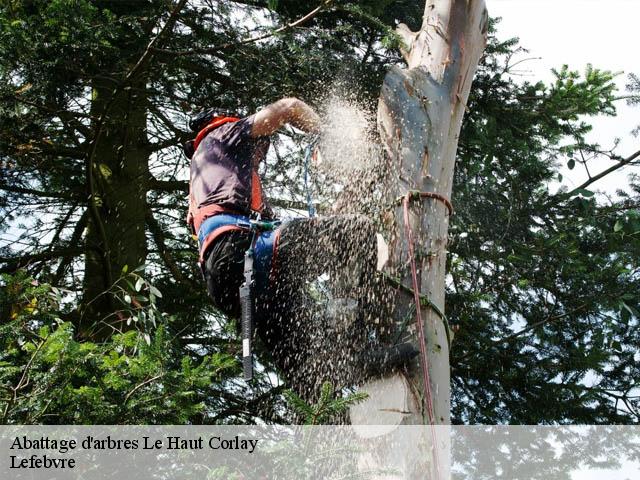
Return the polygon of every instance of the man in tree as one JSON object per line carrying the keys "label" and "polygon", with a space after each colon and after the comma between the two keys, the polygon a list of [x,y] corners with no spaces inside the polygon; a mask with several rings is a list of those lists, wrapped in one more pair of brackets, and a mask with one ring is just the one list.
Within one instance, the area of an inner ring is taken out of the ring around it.
{"label": "man in tree", "polygon": [[244,255],[250,245],[251,237],[246,227],[249,219],[273,219],[273,214],[265,199],[257,170],[261,161],[265,158],[269,145],[269,137],[285,124],[289,123],[307,132],[318,132],[320,128],[320,118],[307,104],[295,98],[285,98],[274,103],[256,114],[242,119],[213,111],[205,111],[190,122],[190,128],[198,133],[195,141],[187,143],[186,150],[187,156],[191,158],[190,205],[188,222],[194,234],[198,235],[200,243],[200,259],[210,295],[216,307],[226,314],[235,317],[239,316],[240,308],[238,287],[242,284]]}
{"label": "man in tree", "polygon": [[[352,324],[344,340],[359,352],[365,349],[364,314],[371,310],[371,288],[375,280],[376,252],[375,231],[372,223],[364,216],[341,216],[292,220],[273,231],[261,231],[252,220],[273,220],[273,215],[264,196],[257,170],[269,147],[269,137],[287,123],[310,133],[320,133],[321,119],[307,104],[296,98],[283,98],[255,114],[242,119],[212,111],[203,112],[190,122],[190,128],[198,133],[194,141],[185,145],[185,152],[191,159],[189,225],[199,241],[200,261],[210,296],[218,309],[234,319],[241,315],[240,287],[244,280],[245,251],[255,249],[255,291],[258,334],[273,355],[276,363],[293,383],[308,383],[309,371],[303,367],[320,350],[327,350],[327,345],[319,346],[317,337],[326,337],[326,331],[313,332],[313,309],[304,299],[308,281],[324,273],[330,274],[334,295],[358,299],[359,324]],[[361,365],[377,363],[377,367],[391,368],[404,362],[415,354],[411,347],[402,345],[355,360]]]}

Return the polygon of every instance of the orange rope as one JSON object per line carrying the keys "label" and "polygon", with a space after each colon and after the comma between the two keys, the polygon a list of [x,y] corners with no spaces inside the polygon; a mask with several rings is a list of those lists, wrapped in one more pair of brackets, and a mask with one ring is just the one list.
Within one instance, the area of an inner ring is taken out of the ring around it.
{"label": "orange rope", "polygon": [[440,480],[440,474],[435,426],[435,417],[433,403],[433,398],[430,381],[426,339],[424,324],[422,317],[420,296],[414,247],[413,235],[410,224],[409,213],[409,202],[416,199],[432,198],[443,202],[448,209],[451,215],[453,212],[453,207],[450,201],[445,197],[437,193],[429,192],[409,191],[402,199],[404,225],[406,234],[410,259],[414,298],[416,309],[416,321],[418,328],[418,332],[421,366],[423,374],[423,380],[425,393],[424,400],[424,407],[428,414],[432,439],[434,467],[436,472],[436,478]]}
{"label": "orange rope", "polygon": [[410,201],[418,200],[426,198],[430,198],[438,200],[442,202],[448,209],[449,215],[453,215],[454,211],[453,207],[449,199],[442,195],[434,192],[422,192],[415,190],[409,190],[407,194],[400,197],[396,200],[396,204],[400,204],[408,197]]}

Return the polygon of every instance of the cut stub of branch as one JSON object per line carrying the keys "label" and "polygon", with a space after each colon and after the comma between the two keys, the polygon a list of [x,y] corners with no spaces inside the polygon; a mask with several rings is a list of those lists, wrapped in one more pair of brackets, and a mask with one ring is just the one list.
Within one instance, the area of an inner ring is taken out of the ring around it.
{"label": "cut stub of branch", "polygon": [[405,23],[401,23],[396,27],[396,32],[402,40],[404,45],[400,49],[402,56],[408,64],[410,60],[412,46],[418,34],[410,30],[410,28]]}

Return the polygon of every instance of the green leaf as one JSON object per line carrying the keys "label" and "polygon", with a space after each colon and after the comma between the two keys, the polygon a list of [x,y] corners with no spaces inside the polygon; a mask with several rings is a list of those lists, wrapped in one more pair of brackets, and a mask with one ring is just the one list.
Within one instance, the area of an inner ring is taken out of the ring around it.
{"label": "green leaf", "polygon": [[105,164],[100,162],[99,166],[99,170],[101,174],[104,178],[108,180],[112,175],[112,170]]}
{"label": "green leaf", "polygon": [[27,83],[24,85],[16,91],[14,92],[16,95],[20,95],[26,92],[32,88],[34,86],[30,83]]}
{"label": "green leaf", "polygon": [[570,170],[574,169],[576,163],[574,159],[570,159],[567,164],[567,166]]}
{"label": "green leaf", "polygon": [[139,292],[143,284],[144,284],[144,280],[140,277],[136,280],[135,287],[134,287],[136,292]]}
{"label": "green leaf", "polygon": [[622,230],[623,228],[623,224],[621,220],[617,220],[614,226],[614,232],[618,232]]}
{"label": "green leaf", "polygon": [[589,198],[594,196],[594,192],[591,191],[586,189],[578,189],[574,192],[577,194],[581,194],[580,195],[586,198]]}
{"label": "green leaf", "polygon": [[632,307],[625,302],[621,302],[623,308],[627,310],[631,315],[637,318],[639,318],[639,316],[637,310]]}
{"label": "green leaf", "polygon": [[622,308],[620,312],[621,319],[624,324],[627,325],[628,325],[631,319],[631,316],[628,310],[623,308]]}

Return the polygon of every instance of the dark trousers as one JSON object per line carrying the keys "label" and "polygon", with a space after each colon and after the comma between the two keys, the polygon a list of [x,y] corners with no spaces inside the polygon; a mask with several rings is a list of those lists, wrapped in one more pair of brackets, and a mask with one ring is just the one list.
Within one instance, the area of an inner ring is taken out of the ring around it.
{"label": "dark trousers", "polygon": [[[271,354],[276,365],[297,392],[311,399],[322,381],[331,381],[335,384],[347,381],[356,353],[366,347],[371,338],[370,325],[374,324],[369,317],[382,314],[383,306],[376,303],[375,287],[376,279],[375,267],[376,257],[375,227],[366,217],[354,215],[293,220],[282,227],[274,262],[275,274],[271,282],[256,299],[256,326],[258,335]],[[239,288],[243,281],[244,254],[249,247],[251,234],[245,232],[228,232],[216,241],[206,258],[205,276],[209,293],[216,307],[229,316],[236,318],[240,317]],[[341,302],[352,304],[346,311],[334,307]]]}

